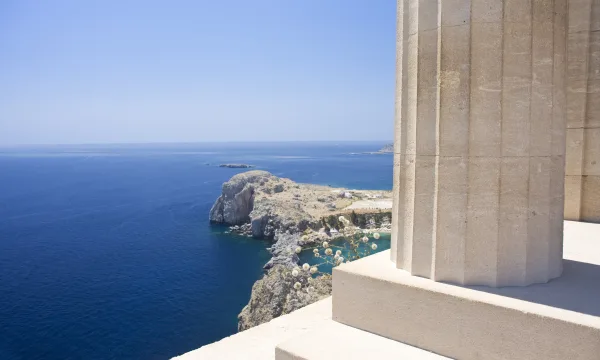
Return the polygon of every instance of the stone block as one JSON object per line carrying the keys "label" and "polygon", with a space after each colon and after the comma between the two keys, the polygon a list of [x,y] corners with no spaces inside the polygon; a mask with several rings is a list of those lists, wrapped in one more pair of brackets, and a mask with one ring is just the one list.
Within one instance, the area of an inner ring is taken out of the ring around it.
{"label": "stone block", "polygon": [[329,360],[333,359],[358,360],[372,359],[383,360],[387,359],[392,360],[400,359],[413,360],[450,360],[449,358],[373,334],[332,321],[327,321],[323,326],[316,328],[304,335],[287,341],[278,345],[275,351],[275,360]]}
{"label": "stone block", "polygon": [[[600,223],[600,176],[587,175],[582,177],[581,213],[580,220],[588,222]],[[600,235],[599,237],[599,247],[600,245]]]}
{"label": "stone block", "polygon": [[565,171],[566,175],[583,175],[583,167],[584,143],[584,129],[579,128],[566,129],[566,166]]}
{"label": "stone block", "polygon": [[455,359],[470,360],[490,359],[501,360],[597,360],[600,353],[600,289],[597,285],[597,280],[600,276],[600,251],[595,243],[588,242],[582,250],[597,260],[597,264],[574,260],[565,260],[564,275],[548,283],[521,287],[492,288],[488,287],[465,287],[452,285],[414,276],[395,268],[388,260],[389,254],[381,253],[335,268],[333,278],[333,320],[384,337]]}
{"label": "stone block", "polygon": [[588,128],[583,130],[583,139],[584,137],[583,146],[583,175],[600,176],[600,127],[598,128]]}
{"label": "stone block", "polygon": [[564,218],[567,220],[580,221],[581,217],[581,202],[582,180],[582,175],[566,175],[565,180],[565,197]]}

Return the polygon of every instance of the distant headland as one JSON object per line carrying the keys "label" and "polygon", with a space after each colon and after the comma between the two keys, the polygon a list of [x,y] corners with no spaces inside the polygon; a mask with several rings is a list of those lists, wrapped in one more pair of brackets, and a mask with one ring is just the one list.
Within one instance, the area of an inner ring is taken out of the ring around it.
{"label": "distant headland", "polygon": [[393,143],[389,143],[391,144],[387,144],[380,149],[376,151],[365,152],[361,153],[351,153],[351,155],[358,155],[362,154],[373,155],[387,154],[395,152],[394,151],[394,147]]}
{"label": "distant headland", "polygon": [[387,144],[377,152],[381,153],[393,153],[394,151],[394,144],[392,143],[388,144]]}

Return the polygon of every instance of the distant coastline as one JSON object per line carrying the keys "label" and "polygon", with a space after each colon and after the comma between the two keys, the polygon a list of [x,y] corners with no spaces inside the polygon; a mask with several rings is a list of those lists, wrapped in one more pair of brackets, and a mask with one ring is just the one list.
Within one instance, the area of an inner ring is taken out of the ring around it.
{"label": "distant coastline", "polygon": [[391,143],[385,145],[380,149],[376,151],[365,152],[359,153],[350,153],[350,155],[374,155],[389,154],[394,152],[394,145],[395,144]]}

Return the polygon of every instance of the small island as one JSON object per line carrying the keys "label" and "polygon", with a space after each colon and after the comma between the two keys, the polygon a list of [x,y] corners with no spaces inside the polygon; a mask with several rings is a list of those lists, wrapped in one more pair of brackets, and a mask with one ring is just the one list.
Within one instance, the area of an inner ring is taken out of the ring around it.
{"label": "small island", "polygon": [[388,144],[387,144],[383,147],[377,151],[367,152],[366,152],[362,154],[374,155],[385,154],[389,154],[394,152],[394,144],[392,143]]}
{"label": "small island", "polygon": [[218,166],[222,168],[241,168],[245,169],[248,168],[252,168],[256,167],[254,165],[242,164],[222,164]]}
{"label": "small island", "polygon": [[394,151],[394,144],[392,143],[386,145],[377,152],[380,153],[393,153]]}

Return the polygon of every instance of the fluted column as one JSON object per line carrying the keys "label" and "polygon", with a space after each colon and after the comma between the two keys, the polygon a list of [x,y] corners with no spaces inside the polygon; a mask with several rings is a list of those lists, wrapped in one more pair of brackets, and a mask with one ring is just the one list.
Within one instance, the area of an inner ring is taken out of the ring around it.
{"label": "fluted column", "polygon": [[391,254],[396,266],[418,276],[460,284],[499,286],[522,285],[547,281],[562,273],[562,247],[566,103],[565,90],[566,19],[567,0],[398,0],[396,121],[394,169],[394,212]]}
{"label": "fluted column", "polygon": [[600,222],[600,0],[569,0],[568,59],[567,84],[567,137],[565,218],[570,220]]}

